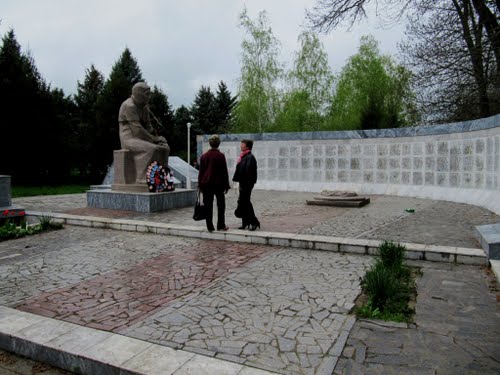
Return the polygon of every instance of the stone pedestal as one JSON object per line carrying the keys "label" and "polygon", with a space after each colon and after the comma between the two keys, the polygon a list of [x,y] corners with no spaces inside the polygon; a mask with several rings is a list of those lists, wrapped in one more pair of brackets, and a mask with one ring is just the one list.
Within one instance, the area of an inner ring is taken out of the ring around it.
{"label": "stone pedestal", "polygon": [[10,207],[11,205],[11,177],[9,176],[4,175],[0,175],[0,208],[6,207]]}
{"label": "stone pedestal", "polygon": [[11,196],[11,177],[6,175],[0,175],[0,225],[3,225],[7,221],[12,221],[17,224],[21,222],[25,216],[25,210],[20,207],[12,205]]}
{"label": "stone pedestal", "polygon": [[166,211],[170,209],[179,208],[190,206],[194,206],[197,196],[197,190],[178,189],[171,192],[149,193],[145,193],[125,191],[118,191],[101,189],[99,190],[91,190],[87,192],[87,203],[88,207],[109,209],[142,212],[146,213]]}
{"label": "stone pedestal", "polygon": [[[130,185],[135,184],[136,180],[135,166],[132,154],[129,150],[114,150],[114,180],[112,186],[112,190],[118,190],[125,191],[124,185]],[[148,192],[146,185],[144,183],[143,190],[132,190],[137,191]]]}

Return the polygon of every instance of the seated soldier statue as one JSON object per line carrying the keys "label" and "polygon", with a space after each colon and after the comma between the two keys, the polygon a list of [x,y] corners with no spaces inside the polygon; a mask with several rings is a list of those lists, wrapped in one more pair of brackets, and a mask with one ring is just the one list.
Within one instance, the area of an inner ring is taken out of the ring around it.
{"label": "seated soldier statue", "polygon": [[170,149],[165,138],[158,135],[156,131],[151,125],[148,105],[151,93],[150,88],[146,83],[140,82],[134,85],[132,89],[132,95],[122,103],[119,112],[119,135],[121,144],[121,148],[131,151],[134,160],[136,183],[145,185],[147,169],[154,160],[166,169],[168,165],[168,158]]}

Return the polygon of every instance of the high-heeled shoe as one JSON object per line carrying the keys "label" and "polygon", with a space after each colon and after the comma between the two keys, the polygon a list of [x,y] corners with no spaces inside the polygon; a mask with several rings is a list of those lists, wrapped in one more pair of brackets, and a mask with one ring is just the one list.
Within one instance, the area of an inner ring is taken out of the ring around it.
{"label": "high-heeled shoe", "polygon": [[250,225],[246,224],[242,224],[239,228],[238,226],[238,229],[245,229]]}
{"label": "high-heeled shoe", "polygon": [[254,223],[256,224],[251,224],[249,228],[250,231],[255,231],[258,227],[260,230],[260,223]]}

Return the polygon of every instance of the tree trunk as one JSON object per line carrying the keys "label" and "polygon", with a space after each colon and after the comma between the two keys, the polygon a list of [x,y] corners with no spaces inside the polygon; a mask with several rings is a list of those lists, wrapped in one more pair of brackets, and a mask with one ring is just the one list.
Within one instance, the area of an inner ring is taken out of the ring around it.
{"label": "tree trunk", "polygon": [[472,3],[476,12],[477,12],[479,18],[479,22],[484,25],[489,39],[493,48],[493,50],[496,62],[496,84],[499,85],[500,83],[500,26],[498,20],[491,10],[487,7],[484,0],[472,0]]}

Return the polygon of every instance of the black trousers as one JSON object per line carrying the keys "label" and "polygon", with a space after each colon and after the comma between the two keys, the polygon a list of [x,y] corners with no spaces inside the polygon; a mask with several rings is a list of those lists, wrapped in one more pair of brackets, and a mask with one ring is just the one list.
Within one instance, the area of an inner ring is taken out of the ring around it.
{"label": "black trousers", "polygon": [[222,229],[226,227],[225,220],[225,197],[224,190],[207,188],[202,191],[203,193],[203,201],[205,208],[207,212],[207,216],[206,221],[207,229],[212,230],[214,229],[213,218],[213,208],[214,196],[217,200],[217,229]]}
{"label": "black trousers", "polygon": [[243,226],[260,224],[255,215],[254,209],[250,199],[251,199],[251,194],[254,186],[244,186],[240,185],[239,188],[238,209],[242,214],[242,224]]}

